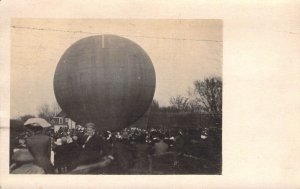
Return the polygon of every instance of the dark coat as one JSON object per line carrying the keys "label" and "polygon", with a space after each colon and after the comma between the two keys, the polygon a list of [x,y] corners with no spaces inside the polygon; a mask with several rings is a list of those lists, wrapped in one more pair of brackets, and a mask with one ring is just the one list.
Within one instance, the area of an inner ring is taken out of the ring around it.
{"label": "dark coat", "polygon": [[33,156],[36,164],[44,169],[46,173],[54,173],[53,167],[50,160],[51,150],[51,138],[45,135],[41,134],[37,134],[27,138],[27,145],[29,150]]}
{"label": "dark coat", "polygon": [[154,154],[162,154],[166,152],[167,152],[169,147],[167,143],[166,143],[162,140],[154,144],[153,148],[154,152]]}
{"label": "dark coat", "polygon": [[65,156],[64,154],[65,150],[64,147],[65,149],[65,144],[58,146],[55,147],[53,151],[55,152],[54,159],[54,165],[57,169],[58,168],[64,167],[65,160]]}
{"label": "dark coat", "polygon": [[87,164],[94,163],[100,160],[101,156],[105,154],[108,154],[106,145],[105,143],[100,136],[96,135],[94,135],[86,142],[88,135],[84,136],[82,140],[81,139],[79,145],[83,146],[81,151],[79,155],[75,160],[73,163],[73,166],[75,166]]}
{"label": "dark coat", "polygon": [[134,161],[133,170],[138,172],[134,172],[136,173],[143,173],[144,171],[148,171],[149,165],[149,160],[148,155],[150,154],[151,148],[148,143],[140,143],[138,142],[134,144]]}
{"label": "dark coat", "polygon": [[77,159],[81,149],[77,143],[73,142],[72,143],[68,143],[55,147],[54,151],[55,153],[54,159],[54,163],[56,168],[61,168],[66,166],[69,167],[74,160]]}
{"label": "dark coat", "polygon": [[133,158],[134,160],[133,154],[134,156],[132,146],[128,143],[130,142],[122,141],[117,141],[114,143],[113,150],[113,156],[115,159],[112,163],[110,167],[110,173],[117,174],[128,174],[133,165]]}

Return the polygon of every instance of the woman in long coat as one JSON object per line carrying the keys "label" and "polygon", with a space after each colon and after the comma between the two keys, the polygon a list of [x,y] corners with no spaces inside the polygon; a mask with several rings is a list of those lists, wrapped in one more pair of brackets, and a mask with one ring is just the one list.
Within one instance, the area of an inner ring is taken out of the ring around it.
{"label": "woman in long coat", "polygon": [[37,125],[28,125],[27,128],[29,128],[32,132],[33,130],[33,135],[27,138],[27,141],[26,139],[28,149],[34,158],[35,162],[35,164],[43,168],[46,174],[50,174],[54,173],[54,170],[50,160],[51,152],[51,138],[48,136],[42,133],[43,129],[41,126]]}

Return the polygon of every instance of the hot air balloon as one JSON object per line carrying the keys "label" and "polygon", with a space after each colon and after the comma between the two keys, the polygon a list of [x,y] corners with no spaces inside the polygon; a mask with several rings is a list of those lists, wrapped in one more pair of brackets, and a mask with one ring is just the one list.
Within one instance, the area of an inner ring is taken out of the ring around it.
{"label": "hot air balloon", "polygon": [[148,109],[153,99],[156,84],[155,71],[150,58],[142,48],[131,40],[121,37],[113,35],[98,35],[84,38],[71,45],[64,53],[60,59],[55,71],[54,80],[54,91],[57,102],[65,113],[73,120],[78,123],[83,124],[90,122],[94,122],[99,129],[108,130],[119,130],[129,126],[141,118]]}

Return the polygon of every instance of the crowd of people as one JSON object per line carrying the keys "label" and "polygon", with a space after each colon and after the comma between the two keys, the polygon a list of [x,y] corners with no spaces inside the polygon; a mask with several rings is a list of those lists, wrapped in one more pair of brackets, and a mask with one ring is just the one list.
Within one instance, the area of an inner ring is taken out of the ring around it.
{"label": "crowd of people", "polygon": [[[45,130],[40,127],[29,127],[29,131],[21,133],[16,137],[17,143],[14,149],[28,149],[33,158],[34,170],[39,173],[54,174],[155,174],[199,173],[206,170],[219,173],[220,169],[221,154],[220,143],[220,136],[217,136],[215,131],[206,128],[192,129],[179,129],[181,128],[163,130],[159,129],[126,128],[121,131],[116,132],[106,131],[97,131],[94,123],[88,123],[83,127],[78,127],[75,129],[61,128],[55,132],[50,129]],[[25,171],[19,168],[23,166],[18,160],[18,153],[14,153],[12,160],[11,172],[16,173]],[[27,171],[29,165],[25,163]]]}

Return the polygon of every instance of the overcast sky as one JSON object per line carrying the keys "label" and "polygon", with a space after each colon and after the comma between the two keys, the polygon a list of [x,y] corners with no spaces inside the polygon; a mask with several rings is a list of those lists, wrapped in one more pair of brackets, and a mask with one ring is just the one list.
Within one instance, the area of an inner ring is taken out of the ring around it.
{"label": "overcast sky", "polygon": [[161,106],[168,106],[170,97],[177,95],[185,95],[189,87],[192,87],[194,79],[195,80],[210,76],[222,76],[222,24],[221,20],[98,20],[94,19],[90,20],[84,19],[79,20],[63,19],[12,19],[11,37],[12,42],[11,51],[11,117],[15,117],[27,114],[37,114],[37,108],[41,105],[46,103],[51,104],[56,101],[53,89],[53,79],[56,66],[60,58],[66,49],[72,44],[81,38],[93,35],[106,34],[111,34],[120,35],[129,39],[137,43],[147,52],[151,59],[155,69],[156,75],[156,89],[154,97],[158,101]]}

